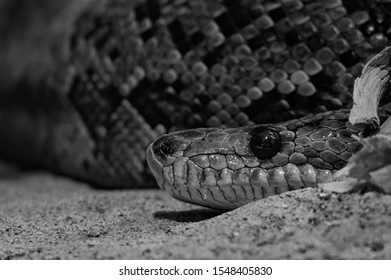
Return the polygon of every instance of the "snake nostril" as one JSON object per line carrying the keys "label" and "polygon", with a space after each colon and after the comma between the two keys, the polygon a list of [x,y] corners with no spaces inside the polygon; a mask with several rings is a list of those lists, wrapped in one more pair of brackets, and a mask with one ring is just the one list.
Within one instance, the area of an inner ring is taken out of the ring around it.
{"label": "snake nostril", "polygon": [[160,145],[160,149],[159,147],[160,152],[166,156],[170,156],[173,152],[172,146],[171,146],[169,142],[162,142]]}

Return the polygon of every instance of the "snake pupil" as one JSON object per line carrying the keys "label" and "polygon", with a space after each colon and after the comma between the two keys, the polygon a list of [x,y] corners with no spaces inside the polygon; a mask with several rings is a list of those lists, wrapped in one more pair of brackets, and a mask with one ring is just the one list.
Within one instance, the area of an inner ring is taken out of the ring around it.
{"label": "snake pupil", "polygon": [[276,155],[279,151],[281,146],[281,141],[279,135],[276,131],[269,129],[264,129],[260,131],[255,131],[255,132],[251,140],[250,145],[251,150],[256,157],[262,160],[271,158]]}

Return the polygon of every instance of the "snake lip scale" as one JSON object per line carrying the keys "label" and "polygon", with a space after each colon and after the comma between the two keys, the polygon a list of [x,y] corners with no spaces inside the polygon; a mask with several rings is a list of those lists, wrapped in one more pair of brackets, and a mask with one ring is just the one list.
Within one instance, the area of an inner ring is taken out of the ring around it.
{"label": "snake lip scale", "polygon": [[351,125],[348,121],[348,110],[341,110],[277,124],[267,124],[238,128],[206,128],[183,131],[161,136],[150,145],[147,150],[147,162],[159,186],[177,199],[187,202],[220,209],[232,209],[255,200],[289,191],[307,187],[315,187],[318,183],[329,182],[333,180],[334,171],[344,166],[348,158],[360,147],[359,143],[352,138],[351,134],[358,133],[359,129]]}

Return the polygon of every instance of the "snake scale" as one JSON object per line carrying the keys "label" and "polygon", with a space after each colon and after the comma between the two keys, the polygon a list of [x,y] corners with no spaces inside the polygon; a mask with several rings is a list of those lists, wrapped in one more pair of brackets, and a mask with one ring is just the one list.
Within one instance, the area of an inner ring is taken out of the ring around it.
{"label": "snake scale", "polygon": [[[360,132],[348,123],[347,119],[354,81],[367,61],[386,45],[391,35],[391,11],[389,2],[378,0],[152,0],[141,1],[120,0],[91,0],[66,22],[60,16],[52,22],[70,25],[69,32],[62,36],[61,47],[52,44],[47,51],[56,68],[48,74],[37,76],[33,90],[20,81],[16,91],[0,93],[0,153],[4,158],[41,166],[88,182],[94,185],[111,188],[153,186],[153,174],[160,187],[180,200],[216,208],[231,209],[253,200],[304,187],[313,187],[319,182],[332,180],[333,171],[342,167],[360,145],[349,135]],[[277,125],[261,125],[279,122]]]}

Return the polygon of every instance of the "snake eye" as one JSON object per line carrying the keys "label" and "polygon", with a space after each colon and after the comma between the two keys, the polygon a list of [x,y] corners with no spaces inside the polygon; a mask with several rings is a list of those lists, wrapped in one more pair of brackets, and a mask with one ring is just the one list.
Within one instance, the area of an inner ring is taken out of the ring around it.
{"label": "snake eye", "polygon": [[160,149],[159,147],[160,152],[166,156],[170,156],[173,152],[173,150],[169,142],[164,142],[160,144]]}
{"label": "snake eye", "polygon": [[279,134],[276,131],[266,128],[261,130],[255,131],[252,138],[250,142],[250,147],[253,154],[258,158],[262,160],[271,158],[279,152],[281,146],[281,142]]}

